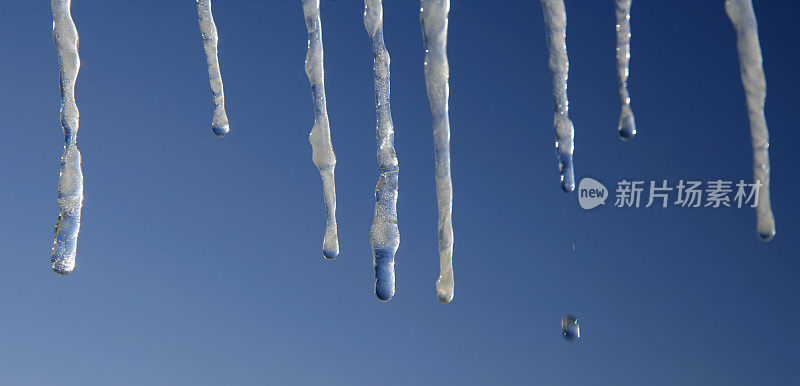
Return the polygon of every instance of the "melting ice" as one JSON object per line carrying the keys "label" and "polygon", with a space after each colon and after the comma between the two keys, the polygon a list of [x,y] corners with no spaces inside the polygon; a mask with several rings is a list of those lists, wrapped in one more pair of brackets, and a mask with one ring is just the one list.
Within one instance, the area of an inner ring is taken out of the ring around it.
{"label": "melting ice", "polygon": [[454,298],[454,282],[452,260],[453,247],[452,210],[452,185],[450,169],[450,151],[449,147],[450,133],[448,109],[449,89],[449,70],[446,50],[447,38],[448,14],[450,6],[450,0],[421,0],[420,14],[425,51],[424,68],[428,97],[433,118],[433,127],[436,173],[436,187],[438,206],[438,230],[440,266],[440,275],[436,283],[438,298],[442,303],[449,303]]}
{"label": "melting ice", "polygon": [[80,65],[78,50],[78,34],[70,12],[71,0],[50,0],[53,16],[53,39],[58,55],[61,98],[60,121],[65,137],[65,145],[61,161],[58,188],[59,215],[55,228],[55,238],[51,253],[52,270],[63,277],[73,271],[76,263],[77,240],[80,228],[81,212],[83,196],[83,178],[81,166],[81,155],[77,145],[77,134],[79,123],[79,113],[75,100],[74,88]]}
{"label": "melting ice", "polygon": [[373,261],[375,273],[375,295],[382,301],[389,301],[395,293],[395,277],[394,258],[400,242],[397,220],[398,174],[398,161],[394,146],[394,128],[392,120],[390,104],[390,58],[384,42],[382,0],[365,0],[364,24],[372,43],[375,96],[377,116],[376,132],[378,145],[377,156],[380,169],[380,177],[375,189],[375,199],[374,218],[370,232],[370,240],[373,252]]}
{"label": "melting ice", "polygon": [[321,175],[323,186],[324,203],[326,212],[326,225],[323,243],[323,256],[328,259],[337,258],[339,251],[336,217],[336,202],[334,173],[336,158],[332,147],[329,122],[326,105],[326,100],[324,83],[323,50],[319,0],[301,0],[308,34],[308,44],[305,68],[311,87],[315,119],[309,138],[312,148],[312,158]]}

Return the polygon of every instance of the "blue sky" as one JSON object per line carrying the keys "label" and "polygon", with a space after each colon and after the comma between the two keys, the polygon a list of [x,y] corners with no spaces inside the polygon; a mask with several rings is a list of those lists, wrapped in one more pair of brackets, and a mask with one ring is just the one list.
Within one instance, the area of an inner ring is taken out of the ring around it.
{"label": "blue sky", "polygon": [[[75,0],[71,10],[80,34],[81,69],[77,88],[86,198],[75,273],[59,278],[49,268],[62,137],[58,120],[58,74],[48,2],[9,1],[0,5],[2,108],[6,147],[0,154],[4,183],[0,193],[0,243],[4,267],[0,274],[1,384],[650,384],[799,384],[795,359],[800,353],[798,294],[798,182],[796,90],[800,89],[798,4],[774,0],[756,2],[768,87],[766,114],[771,133],[772,195],[778,234],[769,244],[757,240],[753,209],[621,208],[606,206],[586,212],[559,187],[553,143],[551,86],[540,5],[535,1],[484,2],[465,0],[452,3],[449,34],[456,297],[451,305],[438,304],[434,287],[438,269],[431,119],[424,86],[422,42],[416,1],[385,3],[385,40],[392,58],[392,104],[400,169],[399,221],[401,242],[397,257],[397,294],[389,304],[375,300],[369,234],[377,173],[371,52],[359,1],[322,0],[328,106],[336,155],[340,257],[326,262],[320,253],[323,228],[321,186],[306,137],[314,118],[304,65],[306,34],[300,1],[214,1],[231,134],[221,141],[210,133],[211,97],[194,4],[190,1]],[[639,135],[629,143],[617,139],[618,111],[612,1],[567,1],[570,113],[576,128],[575,177],[590,176],[612,187],[618,180],[752,179],[750,139],[733,32],[721,2],[663,1],[633,2],[630,92]],[[581,340],[569,344],[559,335],[560,318],[570,312],[581,320]]]}

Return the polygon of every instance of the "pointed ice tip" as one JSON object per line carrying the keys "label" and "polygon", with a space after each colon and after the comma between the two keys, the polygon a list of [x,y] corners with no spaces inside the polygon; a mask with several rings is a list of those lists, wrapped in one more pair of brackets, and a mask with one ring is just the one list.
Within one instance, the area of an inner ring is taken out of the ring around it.
{"label": "pointed ice tip", "polygon": [[226,126],[212,126],[212,130],[214,134],[218,137],[224,137],[228,134],[229,130],[229,125],[224,125]]}
{"label": "pointed ice tip", "polygon": [[394,287],[390,287],[387,286],[383,287],[376,287],[375,292],[376,297],[382,302],[384,302],[384,303],[389,301],[393,298],[394,294]]}
{"label": "pointed ice tip", "polygon": [[618,129],[619,135],[622,140],[627,141],[631,140],[636,134],[636,130],[635,121],[633,114],[629,112],[627,113],[623,112],[620,118]]}
{"label": "pointed ice tip", "polygon": [[768,242],[772,240],[775,235],[775,231],[773,230],[770,232],[760,232],[758,233],[758,237],[764,242]]}
{"label": "pointed ice tip", "polygon": [[71,273],[73,269],[67,269],[66,267],[56,266],[54,264],[53,268],[53,272],[59,276],[64,277]]}
{"label": "pointed ice tip", "polygon": [[438,299],[441,303],[446,304],[447,304],[451,303],[454,297],[454,293],[443,293],[439,292],[438,295]]}
{"label": "pointed ice tip", "polygon": [[333,250],[323,249],[323,255],[325,259],[329,260],[333,260],[337,258],[339,251],[337,250]]}

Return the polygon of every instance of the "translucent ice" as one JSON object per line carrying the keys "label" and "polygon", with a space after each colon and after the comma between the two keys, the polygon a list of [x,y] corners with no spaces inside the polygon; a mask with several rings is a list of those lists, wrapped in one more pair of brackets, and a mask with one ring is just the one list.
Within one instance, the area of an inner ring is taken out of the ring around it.
{"label": "translucent ice", "polygon": [[561,323],[561,332],[563,337],[569,341],[573,341],[580,338],[580,328],[577,317],[571,315],[567,315],[562,318]]}
{"label": "translucent ice", "polygon": [[454,298],[454,282],[452,260],[453,247],[452,210],[452,185],[450,169],[450,151],[449,147],[450,133],[448,110],[449,88],[449,69],[446,51],[448,19],[450,0],[421,0],[420,14],[425,50],[424,70],[428,97],[433,118],[433,128],[436,170],[436,187],[438,206],[438,230],[440,266],[440,275],[436,283],[438,297],[441,302],[448,303]]}
{"label": "translucent ice", "polygon": [[319,0],[302,0],[302,4],[308,33],[308,46],[305,64],[305,68],[311,87],[315,117],[314,124],[308,138],[312,146],[313,160],[322,177],[324,201],[326,212],[326,228],[323,243],[323,254],[326,259],[335,259],[339,252],[336,217],[335,218],[336,204],[334,171],[336,163],[336,158],[332,147],[329,122],[327,113],[324,80],[322,34],[319,4]]}
{"label": "translucent ice", "polygon": [[554,124],[556,135],[555,144],[559,167],[562,189],[567,192],[573,191],[575,186],[572,155],[574,146],[574,127],[568,115],[567,82],[569,65],[566,46],[566,12],[563,0],[541,0],[546,28],[546,36],[549,52],[549,65],[553,82],[553,95],[555,108],[554,117]]}
{"label": "translucent ice", "polygon": [[201,31],[208,69],[210,84],[213,96],[214,109],[214,113],[212,121],[212,130],[216,136],[223,137],[229,132],[229,124],[225,108],[225,101],[223,85],[220,69],[218,55],[218,37],[217,28],[214,21],[211,8],[211,0],[196,0],[198,16],[198,21]]}
{"label": "translucent ice", "polygon": [[740,63],[741,77],[745,90],[748,112],[753,153],[754,180],[762,184],[759,194],[756,208],[757,218],[757,232],[760,238],[765,241],[771,240],[775,234],[775,222],[771,208],[769,187],[770,177],[769,152],[769,137],[764,112],[764,108],[766,93],[766,83],[762,63],[762,57],[755,16],[751,0],[726,0],[725,9],[736,31],[738,55]]}
{"label": "translucent ice", "polygon": [[630,45],[631,34],[630,29],[630,13],[632,0],[615,0],[616,30],[616,52],[617,68],[619,84],[619,91],[622,105],[618,128],[619,135],[624,140],[632,139],[636,133],[635,120],[630,105],[630,99],[627,87],[627,80],[629,73]]}
{"label": "translucent ice", "polygon": [[375,272],[375,294],[382,301],[389,301],[395,293],[395,281],[394,258],[400,243],[396,207],[398,192],[398,161],[394,146],[394,132],[390,104],[390,58],[384,42],[383,33],[383,19],[382,0],[365,0],[364,24],[371,40],[374,59],[373,63],[377,123],[376,127],[378,147],[377,156],[380,169],[380,177],[375,189],[375,199],[374,218],[370,233],[370,240],[373,252],[373,260]]}
{"label": "translucent ice", "polygon": [[83,196],[83,177],[81,167],[81,155],[77,145],[77,134],[79,123],[79,113],[75,100],[74,88],[80,65],[78,50],[78,34],[70,12],[71,0],[50,0],[53,16],[53,40],[58,54],[61,100],[60,119],[65,138],[65,146],[61,161],[58,189],[59,216],[55,228],[55,239],[51,254],[52,270],[63,277],[73,271],[76,263],[77,240],[80,228],[81,212]]}

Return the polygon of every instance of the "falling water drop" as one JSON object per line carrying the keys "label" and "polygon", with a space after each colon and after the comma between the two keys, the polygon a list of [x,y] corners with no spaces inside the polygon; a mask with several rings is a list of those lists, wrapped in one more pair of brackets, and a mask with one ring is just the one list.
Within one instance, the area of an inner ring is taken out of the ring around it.
{"label": "falling water drop", "polygon": [[53,271],[62,277],[73,271],[76,263],[77,240],[80,228],[81,212],[83,196],[83,178],[81,166],[81,155],[77,145],[77,133],[79,125],[79,113],[75,100],[74,88],[80,65],[78,50],[78,34],[70,12],[71,0],[50,0],[53,16],[53,38],[55,47],[58,53],[61,100],[60,119],[65,138],[65,145],[61,161],[58,192],[59,216],[54,230],[55,238],[51,253],[51,263]]}
{"label": "falling water drop", "polygon": [[421,0],[420,14],[425,51],[424,68],[428,97],[433,118],[433,126],[436,172],[436,187],[438,207],[438,243],[440,262],[440,275],[436,283],[438,298],[443,303],[450,303],[454,296],[454,281],[452,260],[453,246],[452,211],[452,185],[450,167],[450,131],[448,110],[449,88],[449,68],[446,51],[448,19],[450,0]]}
{"label": "falling water drop", "polygon": [[218,54],[218,37],[217,28],[214,21],[211,8],[211,0],[196,0],[198,16],[198,22],[200,27],[207,61],[210,84],[213,96],[214,110],[212,122],[212,132],[219,137],[225,136],[229,131],[229,124],[225,108],[225,101],[223,85],[219,63]]}
{"label": "falling water drop", "polygon": [[574,341],[580,338],[580,328],[577,317],[571,315],[567,315],[562,318],[561,323],[561,331],[562,335],[566,340],[570,341]]}
{"label": "falling water drop", "polygon": [[555,108],[554,117],[554,126],[556,134],[555,144],[559,167],[562,189],[566,192],[572,192],[575,187],[573,165],[574,133],[573,124],[568,115],[567,81],[569,66],[566,45],[566,12],[563,0],[541,0],[546,28],[546,36],[549,52],[549,63],[553,84],[553,95]]}
{"label": "falling water drop", "polygon": [[324,83],[323,52],[321,22],[319,4],[319,0],[301,0],[308,34],[308,45],[305,63],[305,70],[311,86],[312,96],[314,103],[314,123],[308,139],[312,147],[312,158],[321,175],[323,186],[324,203],[326,212],[326,225],[323,243],[323,256],[327,259],[334,259],[338,256],[339,250],[336,217],[336,201],[334,171],[336,163],[336,158],[332,147],[329,122],[328,118]]}
{"label": "falling water drop", "polygon": [[632,110],[630,104],[630,98],[627,86],[627,80],[629,73],[630,45],[631,34],[630,29],[630,13],[632,0],[615,0],[616,30],[616,52],[617,68],[619,84],[619,92],[622,104],[618,128],[619,135],[624,140],[630,140],[635,136],[636,132],[635,122]]}
{"label": "falling water drop", "polygon": [[390,104],[390,58],[384,42],[383,31],[383,17],[382,0],[365,0],[364,24],[372,42],[375,96],[377,116],[376,132],[378,145],[377,156],[380,168],[380,177],[375,189],[375,199],[374,218],[370,231],[370,240],[373,252],[373,261],[375,273],[375,293],[380,301],[389,301],[395,293],[395,275],[394,258],[400,242],[396,208],[398,193],[398,177],[399,167],[394,145],[394,128],[392,120]]}
{"label": "falling water drop", "polygon": [[764,112],[764,107],[766,95],[766,82],[762,62],[762,57],[757,28],[757,24],[751,0],[726,0],[725,9],[736,31],[737,45],[742,82],[745,90],[750,126],[750,130],[753,152],[753,159],[754,181],[761,184],[756,208],[757,220],[757,234],[764,241],[770,241],[775,236],[775,222],[771,208],[770,197],[769,135]]}

